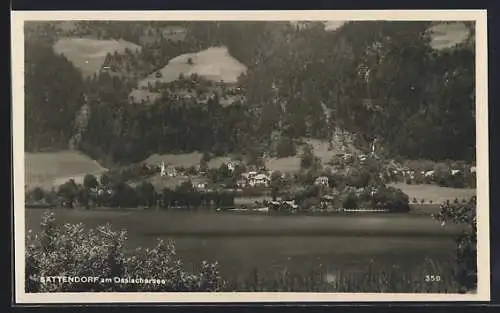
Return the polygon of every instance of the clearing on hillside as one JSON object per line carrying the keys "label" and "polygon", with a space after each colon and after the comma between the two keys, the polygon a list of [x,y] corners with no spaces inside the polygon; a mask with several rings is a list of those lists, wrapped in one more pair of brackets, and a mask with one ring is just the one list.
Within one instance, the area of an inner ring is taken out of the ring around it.
{"label": "clearing on hillside", "polygon": [[[309,145],[312,146],[314,155],[318,157],[322,162],[323,165],[326,165],[336,154],[341,153],[352,153],[359,154],[362,152],[354,146],[352,138],[347,139],[348,136],[346,134],[345,138],[334,138],[331,143],[331,147],[329,142],[325,140],[321,140],[308,138],[309,139],[303,139],[304,142]],[[304,149],[300,149],[300,153]]]}
{"label": "clearing on hillside", "polygon": [[164,155],[154,154],[152,155],[142,162],[151,165],[159,165],[164,161],[166,166],[172,166],[176,167],[178,166],[189,167],[199,165],[201,159],[204,154],[197,152],[191,152],[193,153],[173,154],[162,154]]}
{"label": "clearing on hillside", "polygon": [[105,60],[107,54],[116,52],[120,54],[124,54],[126,47],[132,51],[142,50],[141,46],[122,40],[100,40],[88,38],[62,38],[55,43],[53,48],[56,53],[65,55],[68,60],[81,70],[84,77],[87,77],[99,72]]}
{"label": "clearing on hillside", "polygon": [[431,32],[431,48],[438,50],[450,48],[464,41],[468,38],[469,30],[464,23],[456,22],[458,23],[443,23],[435,25],[428,30]]}
{"label": "clearing on hillside", "polygon": [[326,166],[337,153],[354,153],[358,154],[362,152],[354,146],[352,136],[345,132],[341,134],[338,134],[332,139],[331,144],[326,140],[322,140],[309,138],[302,138],[301,141],[297,148],[297,154],[294,156],[282,158],[266,158],[266,167],[270,170],[283,172],[296,172],[300,170],[300,161],[305,145],[310,145],[313,149],[313,154],[321,160],[323,166]]}
{"label": "clearing on hillside", "polygon": [[83,177],[87,174],[99,175],[108,170],[98,164],[98,163],[82,153],[74,151],[61,151],[59,152],[49,152],[25,153],[25,184],[29,188],[41,187],[49,189],[65,182],[72,178],[78,183],[83,182]]}
{"label": "clearing on hillside", "polygon": [[289,173],[296,172],[300,170],[300,156],[291,156],[293,157],[277,158],[270,158],[266,159],[266,168],[272,171],[278,171],[284,173]]}
{"label": "clearing on hillside", "polygon": [[[188,53],[180,55],[170,60],[166,66],[151,74],[145,78],[139,81],[137,89],[133,90],[130,95],[135,102],[150,101],[159,98],[160,92],[152,93],[147,86],[154,86],[157,82],[163,84],[172,82],[178,80],[181,74],[188,79],[193,73],[204,79],[216,83],[232,84],[236,83],[239,76],[247,71],[247,67],[231,56],[226,47],[212,47],[196,53]],[[192,95],[190,92],[182,96]],[[231,102],[231,99],[225,99]],[[180,95],[182,93],[176,92]]]}
{"label": "clearing on hillside", "polygon": [[[155,72],[139,82],[139,87],[146,86],[150,83],[154,84],[156,80],[163,82],[170,82],[178,79],[181,72],[185,77],[189,77],[190,75],[195,73],[208,80],[216,82],[232,83],[236,83],[239,76],[246,71],[246,66],[241,63],[230,55],[226,47],[212,47],[196,53],[189,53],[180,55],[170,60],[168,64],[157,72],[161,72],[161,78],[157,78]],[[191,59],[192,63],[187,61]]]}
{"label": "clearing on hillside", "polygon": [[333,20],[335,21],[328,21],[324,22],[325,26],[325,31],[332,31],[336,30],[341,27],[341,26],[345,24],[345,21]]}

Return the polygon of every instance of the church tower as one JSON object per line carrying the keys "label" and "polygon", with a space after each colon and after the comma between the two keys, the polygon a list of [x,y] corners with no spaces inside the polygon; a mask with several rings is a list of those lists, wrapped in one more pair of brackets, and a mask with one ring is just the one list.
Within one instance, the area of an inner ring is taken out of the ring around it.
{"label": "church tower", "polygon": [[166,176],[166,171],[164,162],[162,162],[160,169],[160,176]]}

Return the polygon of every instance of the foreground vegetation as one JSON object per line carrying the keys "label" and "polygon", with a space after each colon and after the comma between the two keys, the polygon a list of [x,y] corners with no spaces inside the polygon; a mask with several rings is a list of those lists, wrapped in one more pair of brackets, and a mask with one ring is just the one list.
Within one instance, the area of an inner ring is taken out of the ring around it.
{"label": "foreground vegetation", "polygon": [[[39,234],[28,233],[26,252],[26,292],[85,291],[270,291],[315,291],[348,292],[465,292],[476,289],[477,272],[475,260],[476,254],[475,220],[466,218],[474,211],[474,203],[472,199],[467,205],[453,206],[443,205],[441,214],[435,218],[471,226],[457,238],[456,264],[441,264],[428,260],[418,268],[414,268],[409,272],[400,269],[396,266],[380,270],[367,263],[366,271],[361,273],[348,273],[341,270],[326,271],[319,265],[308,274],[301,274],[286,270],[270,274],[261,272],[257,269],[252,277],[221,277],[219,264],[203,262],[192,271],[185,271],[181,260],[176,253],[174,243],[160,241],[154,249],[138,248],[132,251],[125,250],[126,232],[118,232],[113,230],[110,225],[100,226],[93,229],[85,229],[82,224],[58,226],[53,215],[44,215]],[[40,276],[59,276],[57,275],[74,276],[123,277],[164,279],[164,284],[62,284],[40,283]]]}

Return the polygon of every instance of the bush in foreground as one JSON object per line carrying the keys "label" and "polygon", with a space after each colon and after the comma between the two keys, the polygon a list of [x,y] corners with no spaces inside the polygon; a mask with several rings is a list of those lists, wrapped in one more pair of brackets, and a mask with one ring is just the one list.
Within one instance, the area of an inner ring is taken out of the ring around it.
{"label": "bush in foreground", "polygon": [[[46,214],[43,218],[39,235],[28,233],[25,253],[26,263],[26,292],[76,292],[89,291],[94,292],[121,291],[220,291],[224,286],[224,282],[221,278],[218,271],[218,265],[204,262],[196,273],[185,272],[182,268],[182,262],[176,254],[175,248],[172,242],[166,243],[160,240],[154,249],[145,249],[139,248],[129,254],[125,252],[126,231],[117,232],[111,229],[110,225],[101,226],[94,229],[87,229],[81,224],[58,226],[53,214]],[[39,277],[60,276],[114,278],[129,278],[158,279],[164,281],[155,284],[107,283],[42,283]]]}
{"label": "bush in foreground", "polygon": [[447,222],[457,224],[461,224],[467,226],[463,232],[456,239],[456,256],[457,266],[454,274],[456,279],[462,287],[461,292],[477,289],[477,241],[476,198],[474,197],[465,203],[457,203],[451,204],[447,202],[442,204],[440,213],[434,217],[445,225]]}

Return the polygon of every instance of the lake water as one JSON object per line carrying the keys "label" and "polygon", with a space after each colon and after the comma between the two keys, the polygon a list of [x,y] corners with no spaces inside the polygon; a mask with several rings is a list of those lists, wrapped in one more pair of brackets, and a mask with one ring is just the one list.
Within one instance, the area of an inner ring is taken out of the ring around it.
{"label": "lake water", "polygon": [[[188,269],[203,261],[219,261],[223,275],[241,277],[251,275],[256,268],[261,272],[275,273],[282,270],[305,273],[320,268],[332,271],[339,269],[346,271],[361,272],[366,271],[371,261],[376,267],[385,268],[395,265],[407,270],[422,265],[426,258],[445,263],[453,262],[455,245],[454,238],[460,228],[449,226],[443,227],[428,215],[416,214],[366,214],[323,216],[288,216],[248,215],[237,213],[181,212],[163,211],[115,210],[106,209],[92,210],[62,210],[54,210],[57,221],[74,223],[81,222],[90,227],[110,222],[115,229],[126,229],[128,233],[128,248],[154,246],[158,238],[175,241],[178,254],[181,256]],[[45,209],[26,209],[26,227],[35,231],[39,228],[40,218]]]}

